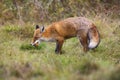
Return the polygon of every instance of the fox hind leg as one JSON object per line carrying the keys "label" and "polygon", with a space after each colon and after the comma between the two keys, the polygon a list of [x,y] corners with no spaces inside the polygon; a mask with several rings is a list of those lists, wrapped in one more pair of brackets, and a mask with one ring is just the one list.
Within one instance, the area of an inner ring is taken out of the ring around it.
{"label": "fox hind leg", "polygon": [[81,31],[78,35],[79,40],[81,44],[83,47],[84,52],[87,52],[89,50],[88,45],[89,41],[88,40],[87,33],[85,33]]}
{"label": "fox hind leg", "polygon": [[83,49],[86,53],[89,49],[88,46],[88,43],[86,42],[88,42],[86,38],[81,38],[83,39],[79,39],[81,44],[82,44],[83,48]]}

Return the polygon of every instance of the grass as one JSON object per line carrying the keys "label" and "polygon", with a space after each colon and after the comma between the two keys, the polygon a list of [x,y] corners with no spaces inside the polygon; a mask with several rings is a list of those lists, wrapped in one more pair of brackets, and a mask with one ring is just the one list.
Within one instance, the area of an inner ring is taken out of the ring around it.
{"label": "grass", "polygon": [[34,30],[33,25],[27,24],[23,27],[14,25],[6,25],[2,27],[0,27],[0,74],[0,80],[20,80],[18,79],[27,80],[77,80],[119,80],[120,70],[119,65],[120,67],[120,38],[119,33],[120,33],[119,29],[119,25],[117,21],[112,23],[108,21],[102,21],[102,19],[94,18],[93,20],[97,26],[100,32],[101,36],[101,42],[97,49],[94,51],[90,51],[86,53],[84,53],[78,39],[76,38],[72,38],[68,40],[66,40],[64,44],[62,49],[64,53],[65,54],[60,55],[56,55],[54,51],[55,47],[55,43],[51,43],[47,42],[43,43],[37,47],[37,48],[30,45],[33,33]]}
{"label": "grass", "polygon": [[36,46],[31,46],[31,44],[22,44],[20,48],[22,50],[33,50],[34,49],[39,50],[43,48],[41,47],[45,47],[45,44],[41,43],[41,45],[34,47]]}

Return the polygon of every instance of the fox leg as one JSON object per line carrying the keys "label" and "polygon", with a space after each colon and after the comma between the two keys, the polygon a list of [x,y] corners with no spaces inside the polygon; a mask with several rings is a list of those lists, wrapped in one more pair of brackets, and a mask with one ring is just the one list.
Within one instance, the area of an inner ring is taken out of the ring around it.
{"label": "fox leg", "polygon": [[87,52],[89,50],[87,42],[87,38],[81,38],[79,39],[83,47],[84,52]]}
{"label": "fox leg", "polygon": [[83,47],[84,52],[87,52],[89,50],[88,45],[88,40],[87,33],[81,31],[78,35],[79,40]]}
{"label": "fox leg", "polygon": [[57,41],[56,40],[56,44],[55,53],[59,52],[58,51],[58,49],[59,45]]}
{"label": "fox leg", "polygon": [[56,42],[56,46],[55,53],[61,53],[61,49],[64,42],[64,40],[57,40]]}

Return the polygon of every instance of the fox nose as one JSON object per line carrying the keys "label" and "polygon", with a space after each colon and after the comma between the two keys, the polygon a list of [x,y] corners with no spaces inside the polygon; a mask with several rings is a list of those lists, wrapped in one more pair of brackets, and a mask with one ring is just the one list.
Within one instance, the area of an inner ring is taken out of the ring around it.
{"label": "fox nose", "polygon": [[30,43],[30,45],[34,46],[34,43]]}
{"label": "fox nose", "polygon": [[35,47],[39,46],[38,45],[38,43],[33,43],[29,44]]}

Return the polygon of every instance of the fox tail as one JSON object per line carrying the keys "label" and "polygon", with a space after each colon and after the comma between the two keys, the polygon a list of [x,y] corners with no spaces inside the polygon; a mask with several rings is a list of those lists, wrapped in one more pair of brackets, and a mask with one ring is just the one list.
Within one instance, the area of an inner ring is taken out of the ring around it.
{"label": "fox tail", "polygon": [[93,27],[88,30],[88,35],[89,43],[88,48],[91,49],[95,48],[99,45],[100,41],[100,35],[96,27],[96,26]]}

